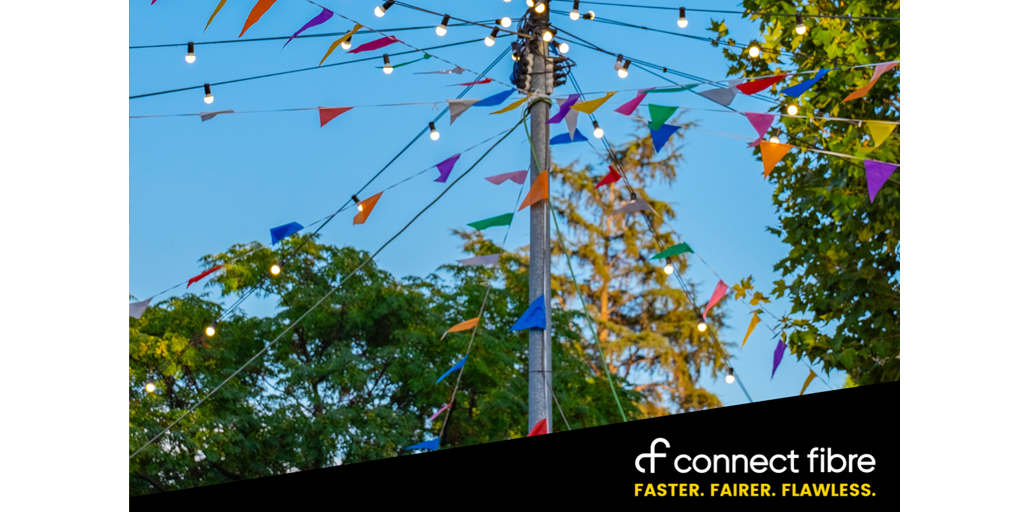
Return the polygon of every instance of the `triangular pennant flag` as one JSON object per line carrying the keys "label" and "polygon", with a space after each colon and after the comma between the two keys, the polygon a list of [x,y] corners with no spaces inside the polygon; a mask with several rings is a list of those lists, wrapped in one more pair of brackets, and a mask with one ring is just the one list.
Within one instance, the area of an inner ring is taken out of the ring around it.
{"label": "triangular pennant flag", "polygon": [[802,395],[805,391],[812,380],[816,377],[816,373],[811,369],[809,374],[804,383],[801,390],[800,395]]}
{"label": "triangular pennant flag", "polygon": [[470,107],[482,100],[476,99],[449,99],[447,101],[450,113],[450,124],[453,124],[456,119]]}
{"label": "triangular pennant flag", "polygon": [[322,65],[328,56],[343,42],[349,39],[363,26],[359,24],[355,24],[354,28],[341,37],[334,41],[330,46],[328,50],[323,57],[318,65]]}
{"label": "triangular pennant flag", "polygon": [[482,230],[490,227],[510,225],[514,215],[512,212],[505,214],[482,220],[470,223],[468,225],[477,229]]}
{"label": "triangular pennant flag", "polygon": [[648,89],[642,89],[638,91],[636,97],[617,108],[613,111],[627,116],[631,115],[647,95],[645,94],[651,90],[649,87]]}
{"label": "triangular pennant flag", "polygon": [[559,108],[558,112],[547,121],[547,124],[555,124],[560,123],[567,114],[571,111],[571,107],[577,102],[580,96],[579,94],[573,94],[565,99],[558,98]]}
{"label": "triangular pennant flag", "polygon": [[189,279],[186,286],[186,289],[193,284],[201,280],[207,276],[218,270],[222,268],[222,265],[217,265],[205,271],[200,274]]}
{"label": "triangular pennant flag", "polygon": [[453,84],[448,86],[469,86],[485,84],[489,83],[493,81],[491,78],[485,78],[484,80],[468,82],[467,83]]}
{"label": "triangular pennant flag", "polygon": [[521,185],[524,184],[527,177],[528,171],[524,170],[521,170],[488,177],[485,177],[486,180],[496,185],[500,185],[506,181],[511,180],[516,183]]}
{"label": "triangular pennant flag", "polygon": [[440,173],[439,177],[433,181],[437,182],[444,183],[447,179],[452,171],[455,164],[461,155],[457,154],[440,163],[435,166]]}
{"label": "triangular pennant flag", "polygon": [[467,259],[457,260],[458,263],[468,266],[474,265],[493,266],[499,264],[500,254],[498,253],[489,255],[472,257]]}
{"label": "triangular pennant flag", "polygon": [[874,142],[874,146],[877,147],[881,145],[891,134],[896,127],[896,124],[884,123],[872,121],[864,121]]}
{"label": "triangular pennant flag", "polygon": [[439,447],[439,443],[440,439],[438,438],[433,440],[427,441],[405,448],[405,450],[419,449],[432,450],[437,450]]}
{"label": "triangular pennant flag", "polygon": [[649,259],[653,260],[687,253],[693,253],[692,249],[686,242],[674,245],[658,253]]}
{"label": "triangular pennant flag", "polygon": [[570,110],[565,117],[566,126],[571,139],[574,139],[574,135],[579,132],[576,130],[578,116],[580,112],[574,110]]}
{"label": "triangular pennant flag", "polygon": [[353,54],[360,53],[362,52],[376,50],[401,41],[394,36],[389,36],[365,43],[346,53]]}
{"label": "triangular pennant flag", "polygon": [[678,108],[679,107],[673,107],[650,104],[649,109],[651,120],[648,126],[654,131],[659,130]]}
{"label": "triangular pennant flag", "polygon": [[227,0],[220,0],[220,1],[210,17],[204,29],[204,33],[209,26],[213,20],[225,4]]}
{"label": "triangular pennant flag", "polygon": [[530,431],[527,436],[528,437],[539,435],[547,434],[547,419],[545,418],[537,422],[537,423]]}
{"label": "triangular pennant flag", "polygon": [[577,129],[571,138],[569,133],[560,134],[554,137],[550,140],[550,145],[565,144],[575,142],[588,141]]}
{"label": "triangular pennant flag", "polygon": [[794,85],[782,90],[781,93],[791,97],[798,97],[807,91],[811,87],[824,77],[832,69],[822,69],[817,72],[813,78],[804,81],[798,84]]}
{"label": "triangular pennant flag", "polygon": [[751,333],[753,332],[756,326],[760,320],[757,314],[755,312],[751,321],[749,325],[743,341],[741,345],[742,349]]}
{"label": "triangular pennant flag", "polygon": [[774,121],[775,116],[772,114],[746,112],[744,113],[748,120],[758,133],[758,138],[762,138],[769,129]]}
{"label": "triangular pennant flag", "polygon": [[654,211],[652,207],[642,199],[638,199],[634,201],[631,201],[619,209],[613,211],[610,215],[614,215],[626,213],[632,213],[640,211]]}
{"label": "triangular pennant flag", "polygon": [[595,187],[595,189],[600,187],[606,185],[613,183],[621,179],[621,175],[611,166],[609,166],[610,173],[604,177]]}
{"label": "triangular pennant flag", "polygon": [[333,12],[325,8],[324,7],[321,13],[320,13],[305,24],[288,39],[284,46],[286,46],[296,37],[309,28],[322,24],[329,20],[334,14]]}
{"label": "triangular pennant flag", "polygon": [[382,191],[358,203],[359,211],[353,219],[353,225],[362,224],[366,221],[372,211],[383,193]]}
{"label": "triangular pennant flag", "polygon": [[725,106],[729,106],[736,96],[739,91],[734,87],[730,87],[726,88],[716,88],[696,93],[708,99]]}
{"label": "triangular pennant flag", "polygon": [[292,234],[302,230],[303,226],[295,222],[287,224],[270,229],[272,241],[272,245]]}
{"label": "triangular pennant flag", "polygon": [[548,171],[546,170],[539,174],[537,178],[533,183],[529,192],[518,210],[519,211],[542,200],[548,199],[549,186]]}
{"label": "triangular pennant flag", "polygon": [[451,368],[447,371],[436,381],[435,385],[439,383],[446,377],[453,372],[462,368],[464,365],[468,356],[468,354],[457,363]]}
{"label": "triangular pennant flag", "polygon": [[648,93],[669,93],[682,92],[690,90],[694,88],[700,84],[691,84],[689,85],[671,88],[649,90]]}
{"label": "triangular pennant flag", "polygon": [[141,317],[147,309],[153,297],[151,297],[143,301],[135,302],[129,304],[129,316],[140,320]]}
{"label": "triangular pennant flag", "polygon": [[450,404],[445,404],[445,405],[436,411],[429,419],[429,421],[433,422],[441,413],[448,409]]}
{"label": "triangular pennant flag", "polygon": [[[657,129],[651,128],[651,137],[656,153],[660,151],[670,138],[680,127],[668,124],[664,124]],[[652,125],[648,124],[649,128]]]}
{"label": "triangular pennant flag", "polygon": [[780,143],[773,143],[762,140],[759,144],[764,171],[764,178],[768,176],[774,167],[785,155],[793,146]]}
{"label": "triangular pennant flag", "polygon": [[737,85],[737,89],[741,92],[747,95],[752,95],[768,88],[784,79],[790,75],[784,74],[747,82]]}
{"label": "triangular pennant flag", "polygon": [[871,160],[865,159],[864,163],[869,195],[869,199],[873,204],[873,199],[899,165]]}
{"label": "triangular pennant flag", "polygon": [[772,380],[776,370],[780,363],[784,355],[785,349],[785,345],[783,341],[779,340],[778,344],[774,352],[773,361]]}
{"label": "triangular pennant flag", "polygon": [[528,329],[546,329],[545,296],[541,295],[536,298],[528,307],[521,317],[514,324],[511,329],[512,331]]}
{"label": "triangular pennant flag", "polygon": [[492,115],[505,113],[514,110],[528,100],[530,96],[527,96],[515,101],[508,106],[501,109],[497,111],[489,113]]}
{"label": "triangular pennant flag", "polygon": [[618,91],[610,91],[612,92],[607,92],[605,96],[601,98],[580,103],[576,103],[569,108],[588,114],[593,114],[597,109],[611,98]]}
{"label": "triangular pennant flag", "polygon": [[443,70],[427,72],[418,72],[413,74],[458,74],[460,75],[467,70],[456,65],[456,67],[450,70]]}
{"label": "triangular pennant flag", "polygon": [[443,340],[448,333],[464,331],[472,328],[478,325],[480,317],[478,317],[456,324],[444,333],[441,338]]}
{"label": "triangular pennant flag", "polygon": [[473,106],[477,107],[490,106],[496,106],[502,103],[515,92],[515,89],[509,89],[509,90],[490,96],[474,103]]}
{"label": "triangular pennant flag", "polygon": [[707,320],[707,315],[711,308],[719,302],[728,292],[729,288],[723,280],[719,280],[714,291],[710,301],[707,304],[703,313],[703,319]]}
{"label": "triangular pennant flag", "polygon": [[891,63],[880,64],[875,67],[873,75],[868,84],[865,85],[853,92],[840,102],[843,103],[855,99],[861,98],[867,94],[881,76],[881,75],[895,67],[899,62],[889,62]]}
{"label": "triangular pennant flag", "polygon": [[209,120],[220,114],[234,113],[234,110],[222,110],[224,111],[208,112],[202,112],[199,114],[202,122],[208,121]]}
{"label": "triangular pennant flag", "polygon": [[320,122],[320,126],[322,127],[338,116],[352,109],[354,107],[338,107],[334,108],[322,107],[318,107]]}
{"label": "triangular pennant flag", "polygon": [[238,37],[242,37],[247,30],[260,19],[277,0],[258,0],[256,4],[250,12],[245,22],[242,30]]}

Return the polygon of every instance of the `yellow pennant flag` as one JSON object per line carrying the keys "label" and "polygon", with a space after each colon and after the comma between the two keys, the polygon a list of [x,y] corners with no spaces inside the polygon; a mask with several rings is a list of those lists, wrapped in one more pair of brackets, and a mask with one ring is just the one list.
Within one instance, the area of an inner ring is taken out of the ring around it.
{"label": "yellow pennant flag", "polygon": [[587,114],[593,114],[596,110],[613,96],[618,91],[612,91],[607,93],[603,98],[601,98],[580,103],[573,104],[570,108]]}
{"label": "yellow pennant flag", "polygon": [[896,124],[883,123],[870,121],[866,121],[865,123],[874,142],[876,148],[879,146],[889,137],[896,127]]}
{"label": "yellow pennant flag", "polygon": [[221,0],[210,17],[204,29],[204,33],[209,26],[212,22],[215,17],[226,3],[227,0]]}
{"label": "yellow pennant flag", "polygon": [[802,395],[805,391],[811,381],[816,377],[816,373],[815,373],[812,368],[809,375],[805,381],[801,390],[800,395]]}
{"label": "yellow pennant flag", "polygon": [[760,320],[758,316],[755,312],[752,319],[745,336],[742,344],[740,349],[742,349],[750,335],[753,331]]}
{"label": "yellow pennant flag", "polygon": [[464,331],[470,329],[474,327],[478,324],[480,316],[460,323],[452,327],[441,336],[442,341],[448,333],[455,332]]}
{"label": "yellow pennant flag", "polygon": [[762,140],[759,144],[764,170],[764,176],[766,179],[774,167],[785,155],[793,146],[787,144],[777,143],[773,143]]}
{"label": "yellow pennant flag", "polygon": [[324,56],[318,65],[318,66],[322,65],[328,56],[343,42],[351,38],[353,34],[363,27],[361,24],[355,24],[354,28],[340,38],[333,42]]}
{"label": "yellow pennant flag", "polygon": [[548,199],[549,195],[548,176],[547,169],[539,174],[537,178],[533,183],[529,192],[519,209],[519,211],[542,200]]}
{"label": "yellow pennant flag", "polygon": [[515,109],[524,103],[530,97],[528,96],[516,101],[501,110],[490,113],[490,115],[506,113],[511,111]]}

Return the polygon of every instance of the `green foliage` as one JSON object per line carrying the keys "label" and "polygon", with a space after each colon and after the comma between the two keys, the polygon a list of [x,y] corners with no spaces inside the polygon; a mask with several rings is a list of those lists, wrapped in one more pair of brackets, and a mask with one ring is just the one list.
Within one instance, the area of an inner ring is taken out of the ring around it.
{"label": "green foliage", "polygon": [[[826,371],[836,368],[844,370],[860,385],[899,379],[899,173],[898,169],[871,203],[868,198],[863,161],[792,150],[768,176],[777,187],[773,197],[781,226],[767,229],[793,248],[775,267],[786,278],[775,282],[775,297],[788,296],[794,305],[790,315],[782,319],[790,349],[799,356],[821,362]],[[809,30],[803,36],[795,34],[793,17],[751,17],[760,21],[762,55],[758,58],[726,48],[722,51],[731,64],[729,74],[750,77],[770,76],[777,65],[802,71],[853,66],[899,60],[899,21],[803,18]],[[835,69],[797,100],[778,94],[780,89],[813,76],[803,75],[772,87],[771,94],[787,101],[772,109],[778,112],[790,103],[799,105],[801,115],[828,116],[854,119],[895,121],[899,119],[899,77],[892,71],[884,74],[864,98],[841,103],[846,96],[869,81],[873,68]],[[875,150],[865,125],[784,116],[784,137],[790,144],[899,163],[900,148],[898,131]],[[899,2],[811,0],[800,8],[803,14],[899,17]],[[743,0],[746,11],[796,13],[793,3],[780,0]],[[713,22],[711,30],[723,37],[729,34],[724,25]],[[789,62],[781,62],[779,51],[796,52]]]}

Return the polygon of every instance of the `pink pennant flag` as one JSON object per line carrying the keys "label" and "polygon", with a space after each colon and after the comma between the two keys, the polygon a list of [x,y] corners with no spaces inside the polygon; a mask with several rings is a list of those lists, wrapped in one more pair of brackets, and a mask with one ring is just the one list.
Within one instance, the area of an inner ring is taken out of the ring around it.
{"label": "pink pennant flag", "polygon": [[646,95],[646,91],[653,89],[654,88],[646,88],[638,91],[636,97],[615,109],[614,111],[627,116],[631,115],[644,99]]}
{"label": "pink pennant flag", "polygon": [[754,147],[758,145],[760,141],[770,128],[774,120],[775,116],[772,114],[767,114],[746,112],[745,115],[748,120],[758,133],[758,139],[750,143],[747,147]]}
{"label": "pink pennant flag", "polygon": [[873,203],[874,198],[887,181],[891,175],[900,165],[865,159],[864,163],[869,195],[869,200]]}
{"label": "pink pennant flag", "polygon": [[521,170],[488,177],[485,177],[486,180],[496,185],[499,185],[510,179],[517,184],[523,185],[529,172],[525,170]]}
{"label": "pink pennant flag", "polygon": [[394,36],[390,36],[365,43],[348,52],[353,54],[368,51],[376,50],[400,41]]}
{"label": "pink pennant flag", "polygon": [[448,409],[450,404],[445,404],[445,405],[434,413],[429,419],[431,422],[437,418],[441,413],[447,409]]}
{"label": "pink pennant flag", "polygon": [[714,291],[711,299],[708,303],[703,314],[703,319],[706,320],[707,314],[712,307],[716,304],[727,294],[729,287],[721,280],[719,280]]}

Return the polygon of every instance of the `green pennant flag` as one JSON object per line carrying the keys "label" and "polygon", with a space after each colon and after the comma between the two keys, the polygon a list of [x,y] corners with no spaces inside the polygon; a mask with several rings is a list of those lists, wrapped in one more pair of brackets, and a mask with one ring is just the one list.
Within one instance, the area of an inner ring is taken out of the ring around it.
{"label": "green pennant flag", "polygon": [[692,84],[684,86],[664,89],[656,89],[645,91],[643,91],[647,94],[658,93],[666,93],[683,92],[694,88],[699,84]]}
{"label": "green pennant flag", "polygon": [[677,109],[679,107],[672,107],[650,104],[649,109],[651,118],[651,122],[649,124],[650,129],[655,131],[661,128],[664,123],[668,120]]}
{"label": "green pennant flag", "polygon": [[511,224],[513,217],[513,212],[501,215],[467,224],[479,230],[485,229],[489,227],[500,226],[506,226]]}
{"label": "green pennant flag", "polygon": [[657,254],[650,259],[659,259],[671,256],[678,255],[689,252],[690,253],[694,252],[686,242],[679,244],[675,245]]}

